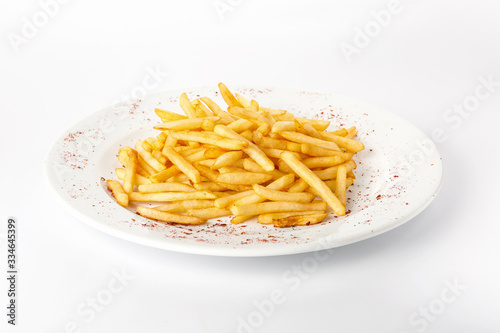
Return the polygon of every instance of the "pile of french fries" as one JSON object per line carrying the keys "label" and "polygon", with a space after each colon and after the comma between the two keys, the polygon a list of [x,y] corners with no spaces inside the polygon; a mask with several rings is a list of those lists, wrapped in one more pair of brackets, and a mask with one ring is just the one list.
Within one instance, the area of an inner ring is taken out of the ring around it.
{"label": "pile of french fries", "polygon": [[137,212],[144,217],[164,222],[192,225],[203,224],[209,219],[233,215],[231,223],[238,224],[258,215],[258,223],[284,227],[310,225],[321,222],[328,214],[328,205],[339,217],[346,214],[346,189],[353,183],[356,164],[352,159],[354,154],[364,149],[363,143],[352,139],[358,134],[355,127],[327,132],[330,121],[298,118],[286,111],[262,107],[254,100],[249,100],[239,94],[234,94],[221,82],[219,86],[222,97],[229,107],[225,110],[208,97],[190,100],[184,92],[180,97],[180,105],[186,116],[159,109],[154,110],[163,123],[153,127],[161,132],[157,136],[137,141],[134,148],[124,147],[119,150],[118,157],[124,168],[115,169],[117,178],[123,181],[107,180],[108,186],[119,204],[126,207],[130,203],[151,202],[162,203],[155,207],[137,206]]}

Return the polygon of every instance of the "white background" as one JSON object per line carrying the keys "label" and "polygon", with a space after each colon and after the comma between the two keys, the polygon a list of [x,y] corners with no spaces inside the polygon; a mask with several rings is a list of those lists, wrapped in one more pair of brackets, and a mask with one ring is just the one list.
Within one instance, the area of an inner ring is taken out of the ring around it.
{"label": "white background", "polygon": [[[500,26],[498,1],[403,0],[388,24],[370,37],[368,43],[348,60],[341,51],[342,42],[354,45],[357,28],[376,27],[371,12],[386,9],[389,1],[283,1],[246,0],[130,1],[71,1],[61,5],[44,26],[42,13],[40,27],[15,48],[11,41],[14,35],[21,36],[23,27],[42,11],[39,1],[2,1],[0,5],[0,111],[0,173],[3,185],[0,194],[2,272],[6,272],[6,221],[9,216],[17,217],[19,242],[18,320],[16,328],[6,324],[7,283],[3,276],[0,283],[1,332],[237,332],[242,319],[251,324],[239,332],[500,332],[500,291],[498,199],[498,140],[500,85],[471,112],[453,121],[444,118],[451,107],[472,100],[481,77],[500,82]],[[153,91],[204,85],[229,84],[284,86],[316,89],[350,96],[385,108],[409,120],[430,136],[436,128],[442,128],[448,138],[437,144],[445,163],[445,180],[439,196],[422,214],[403,226],[375,238],[339,248],[295,284],[283,280],[284,274],[308,261],[312,254],[262,258],[232,258],[197,256],[158,250],[119,240],[88,227],[61,209],[43,179],[43,158],[51,143],[71,124],[133,92],[148,73],[148,67],[166,72]],[[104,295],[116,272],[124,270],[133,277],[94,317],[76,312],[92,298]],[[285,300],[263,315],[258,313],[258,304],[265,303],[274,289],[283,292]],[[216,3],[230,4],[230,9],[221,14],[213,7]],[[447,284],[459,283],[461,289],[453,292]],[[421,312],[433,307],[427,320]]]}

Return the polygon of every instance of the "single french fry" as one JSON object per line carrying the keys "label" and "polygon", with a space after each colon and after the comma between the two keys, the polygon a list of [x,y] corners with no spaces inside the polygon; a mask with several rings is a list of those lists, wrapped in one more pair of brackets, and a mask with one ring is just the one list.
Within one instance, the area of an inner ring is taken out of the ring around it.
{"label": "single french fry", "polygon": [[284,131],[295,131],[295,125],[293,121],[278,121],[272,126],[271,131],[273,133],[280,133]]}
{"label": "single french fry", "polygon": [[229,215],[231,215],[231,211],[226,209],[222,209],[213,207],[212,208],[196,209],[188,210],[187,213],[188,216],[193,216],[204,219],[209,219],[221,217]]}
{"label": "single french fry", "polygon": [[202,191],[197,191],[193,192],[169,192],[147,193],[133,192],[129,193],[129,201],[142,201],[163,202],[185,200],[212,199],[216,199],[216,196],[210,192]]}
{"label": "single french fry", "polygon": [[213,165],[212,164],[211,169],[219,169],[226,166],[230,165],[237,160],[241,159],[243,155],[243,151],[232,151],[223,154],[217,158]]}
{"label": "single french fry", "polygon": [[193,183],[197,183],[201,182],[200,174],[196,168],[182,156],[178,153],[171,147],[165,147],[164,152],[170,161],[175,165],[185,174],[186,174]]}
{"label": "single french fry", "polygon": [[257,173],[243,172],[233,172],[229,173],[220,174],[217,179],[220,182],[224,183],[242,185],[246,185],[259,184],[264,183],[272,179],[272,176],[268,174]]}
{"label": "single french fry", "polygon": [[345,161],[344,160],[343,158],[339,156],[327,156],[325,157],[313,157],[307,158],[302,160],[302,163],[311,169],[316,168],[322,168],[329,167],[341,164]]}
{"label": "single french fry", "polygon": [[107,180],[107,182],[108,186],[112,193],[115,198],[120,205],[125,207],[128,206],[129,200],[129,198],[127,194],[123,189],[121,185],[118,181],[112,180]]}
{"label": "single french fry", "polygon": [[292,216],[275,220],[274,221],[274,227],[285,227],[300,226],[311,225],[316,224],[324,220],[329,214],[323,213],[325,214],[304,215]]}
{"label": "single french fry", "polygon": [[186,200],[182,201],[178,201],[160,206],[154,207],[154,209],[162,211],[174,213],[185,212],[192,209],[201,209],[214,207],[214,200]]}
{"label": "single french fry", "polygon": [[293,193],[297,193],[305,191],[309,186],[307,182],[303,179],[301,178],[297,180],[296,183],[291,186],[288,190],[288,192]]}
{"label": "single french fry", "polygon": [[227,150],[224,150],[217,147],[218,148],[212,148],[206,149],[204,155],[205,159],[216,159],[222,155],[228,152]]}
{"label": "single french fry", "polygon": [[341,165],[338,167],[337,174],[337,180],[336,178],[337,184],[335,194],[339,199],[341,203],[345,206],[346,204],[346,180],[346,173],[347,173],[345,165]]}
{"label": "single french fry", "polygon": [[279,135],[287,139],[288,140],[299,143],[307,143],[311,144],[327,149],[331,150],[340,151],[340,149],[336,143],[332,141],[328,141],[314,138],[304,134],[295,132],[283,131],[285,132],[280,132]]}
{"label": "single french fry", "polygon": [[159,206],[154,207],[155,210],[172,213],[176,213],[185,212],[186,210],[184,206],[182,205],[181,201],[176,201],[178,202],[175,202]]}
{"label": "single french fry", "polygon": [[[205,149],[202,149],[186,156],[183,156],[187,162],[192,163],[198,162],[205,159]],[[183,155],[182,153],[181,155]]]}
{"label": "single french fry", "polygon": [[159,183],[163,182],[181,172],[179,168],[177,166],[173,165],[167,169],[158,173],[156,173],[148,178],[153,183]]}
{"label": "single french fry", "polygon": [[236,216],[231,219],[231,223],[234,224],[239,224],[248,220],[255,216],[256,215],[242,215],[240,216]]}
{"label": "single french fry", "polygon": [[217,125],[214,129],[216,133],[227,138],[238,140],[248,144],[248,147],[244,148],[243,151],[256,161],[263,169],[269,172],[274,169],[274,163],[268,158],[264,152],[251,142],[232,130],[225,126],[221,125]]}
{"label": "single french fry", "polygon": [[306,143],[302,143],[304,144],[301,144],[301,153],[307,155],[315,157],[334,156],[339,156],[345,160],[343,161],[346,161],[352,158],[352,153],[347,153],[342,151],[338,151],[322,148],[317,146],[313,144]]}
{"label": "single french fry", "polygon": [[211,168],[214,163],[215,163],[215,159],[207,159],[199,161],[198,162],[199,164],[207,167]]}
{"label": "single french fry", "polygon": [[137,211],[141,216],[157,220],[163,222],[176,223],[190,225],[195,225],[202,224],[206,222],[206,220],[196,217],[176,214],[164,212],[154,209],[142,206],[138,206]]}
{"label": "single french fry", "polygon": [[347,130],[348,133],[345,135],[344,136],[349,139],[353,139],[357,134],[357,130],[355,126],[352,127]]}
{"label": "single french fry", "polygon": [[251,185],[232,184],[228,183],[218,183],[223,186],[227,189],[233,191],[239,192],[251,190],[252,189]]}
{"label": "single french fry", "polygon": [[129,151],[133,150],[132,149],[131,147],[125,146],[121,148],[120,148],[118,153],[118,157],[121,164],[122,164],[125,168],[128,163],[129,158],[128,155]]}
{"label": "single french fry", "polygon": [[156,108],[155,111],[155,112],[162,120],[163,121],[172,121],[184,119],[187,119],[187,117],[176,113],[160,109]]}
{"label": "single french fry", "polygon": [[345,137],[349,132],[345,128],[341,128],[341,129],[331,132],[332,133],[336,135]]}
{"label": "single french fry", "polygon": [[218,169],[219,173],[223,174],[228,173],[246,173],[248,172],[244,169],[236,167],[232,167],[228,166],[229,167],[222,167]]}
{"label": "single french fry", "polygon": [[209,120],[216,121],[220,119],[220,117],[215,117],[211,117],[193,118],[184,119],[173,121],[165,122],[165,123],[154,126],[155,129],[160,130],[166,130],[181,131],[197,129],[202,129],[204,122]]}
{"label": "single french fry", "polygon": [[338,146],[347,150],[355,153],[364,150],[364,146],[361,142],[351,139],[346,136],[347,137],[338,136],[332,133],[322,133],[323,140],[327,140],[333,142],[338,145]]}
{"label": "single french fry", "polygon": [[267,213],[279,212],[284,211],[307,211],[316,210],[325,211],[327,207],[326,202],[320,201],[315,201],[311,203],[304,203],[281,201],[274,201],[272,202],[267,202],[252,204],[238,206],[234,205],[231,207],[231,211],[235,216],[246,215],[257,215]]}
{"label": "single french fry", "polygon": [[171,182],[169,183],[159,183],[144,185],[140,185],[138,188],[139,192],[147,193],[162,192],[193,192],[197,190],[193,187],[189,185],[181,183],[175,183]]}
{"label": "single french fry", "polygon": [[[225,137],[209,132],[193,132],[181,131],[170,133],[173,137],[179,140],[183,140],[194,141],[214,145],[224,149],[233,150],[241,150],[249,145],[245,142],[240,141],[242,140],[233,139]],[[214,128],[216,128],[222,125],[218,125]]]}
{"label": "single french fry", "polygon": [[272,213],[260,214],[258,217],[258,222],[262,224],[274,224],[274,221],[280,219],[291,217],[293,216],[308,215],[324,214],[324,211],[300,211],[298,212],[292,212]]}
{"label": "single french fry", "polygon": [[239,119],[227,125],[227,127],[231,129],[237,133],[241,133],[247,130],[254,130],[258,126],[246,119]]}
{"label": "single french fry", "polygon": [[189,118],[196,118],[196,112],[195,108],[187,96],[186,92],[180,95],[179,103],[180,105],[183,110],[188,117]]}
{"label": "single french fry", "polygon": [[242,106],[230,91],[221,81],[218,86],[220,90],[222,96],[224,100],[228,105],[229,106],[233,106],[242,107]]}
{"label": "single french fry", "polygon": [[266,173],[266,171],[258,164],[253,160],[249,158],[245,158],[244,160],[243,158],[243,167],[246,171],[258,173]]}
{"label": "single french fry", "polygon": [[299,118],[295,118],[302,123],[308,123],[312,125],[315,129],[319,131],[323,131],[327,129],[330,124],[330,121],[320,120],[315,119]]}
{"label": "single french fry", "polygon": [[300,161],[292,154],[288,152],[284,152],[281,156],[281,159],[287,163],[293,170],[296,174],[307,182],[309,186],[313,188],[318,191],[321,196],[337,215],[341,216],[345,215],[345,208],[343,205],[330,189],[319,177]]}
{"label": "single french fry", "polygon": [[309,123],[302,123],[303,127],[306,132],[306,134],[310,136],[318,139],[322,139],[322,137],[318,131]]}
{"label": "single french fry", "polygon": [[238,93],[236,93],[234,94],[239,103],[245,108],[250,107],[250,100],[246,99],[245,97]]}
{"label": "single french fry", "polygon": [[256,194],[268,200],[273,201],[288,201],[293,202],[308,203],[312,201],[316,196],[309,193],[298,193],[284,192],[276,190],[269,189],[257,184],[253,184],[253,189]]}
{"label": "single french fry", "polygon": [[125,170],[125,176],[123,182],[123,190],[127,193],[129,193],[133,191],[134,185],[135,175],[136,177],[137,165],[139,164],[138,159],[137,152],[134,150],[130,150],[128,153],[128,163]]}

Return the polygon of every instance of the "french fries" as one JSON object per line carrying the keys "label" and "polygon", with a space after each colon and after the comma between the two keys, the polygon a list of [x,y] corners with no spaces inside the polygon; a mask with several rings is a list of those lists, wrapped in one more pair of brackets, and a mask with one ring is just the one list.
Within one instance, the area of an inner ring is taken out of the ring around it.
{"label": "french fries", "polygon": [[[141,216],[159,221],[189,225],[203,224],[210,219],[234,215],[230,223],[237,224],[256,216],[259,223],[276,227],[306,226],[319,223],[327,217],[329,207],[339,216],[346,215],[347,189],[353,184],[355,177],[353,171],[357,166],[352,157],[364,148],[363,143],[355,139],[358,131],[356,127],[344,128],[326,131],[331,122],[324,120],[298,118],[284,110],[273,109],[262,106],[256,101],[231,92],[224,84],[219,83],[220,95],[227,105],[225,110],[209,97],[201,97],[191,100],[184,92],[179,99],[179,105],[185,115],[161,109],[154,110],[162,122],[154,127],[160,133],[137,142],[134,147],[122,147],[118,153],[118,158],[124,168],[115,168],[116,177],[123,182],[107,180],[108,187],[119,205],[135,207]],[[159,203],[152,207],[136,205],[144,202]]]}

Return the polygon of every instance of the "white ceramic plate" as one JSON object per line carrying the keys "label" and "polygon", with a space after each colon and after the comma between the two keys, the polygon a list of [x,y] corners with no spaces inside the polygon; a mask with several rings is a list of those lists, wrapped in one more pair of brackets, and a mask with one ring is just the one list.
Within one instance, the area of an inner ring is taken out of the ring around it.
{"label": "white ceramic plate", "polygon": [[[348,214],[344,217],[337,217],[332,213],[323,223],[305,227],[279,228],[258,224],[255,219],[239,225],[232,225],[229,218],[214,219],[201,226],[164,225],[136,215],[133,208],[127,209],[118,205],[108,192],[105,179],[115,178],[114,169],[121,166],[116,156],[120,146],[134,145],[136,141],[158,134],[152,127],[160,121],[153,112],[155,107],[180,112],[178,97],[183,91],[169,91],[149,95],[133,103],[115,105],[91,115],[75,124],[58,139],[48,153],[45,161],[47,179],[64,206],[85,223],[102,231],[130,241],[153,247],[188,253],[228,256],[264,256],[290,254],[332,248],[370,238],[392,229],[410,220],[422,211],[436,196],[442,181],[442,161],[434,144],[419,130],[401,118],[381,109],[343,96],[286,88],[239,88],[233,89],[249,98],[254,98],[263,106],[288,110],[298,116],[330,120],[332,128],[356,126],[359,131],[358,137],[367,148],[355,156],[358,167],[355,171],[357,178],[348,193]],[[190,98],[208,96],[224,105],[216,89],[204,87],[186,91]]]}

